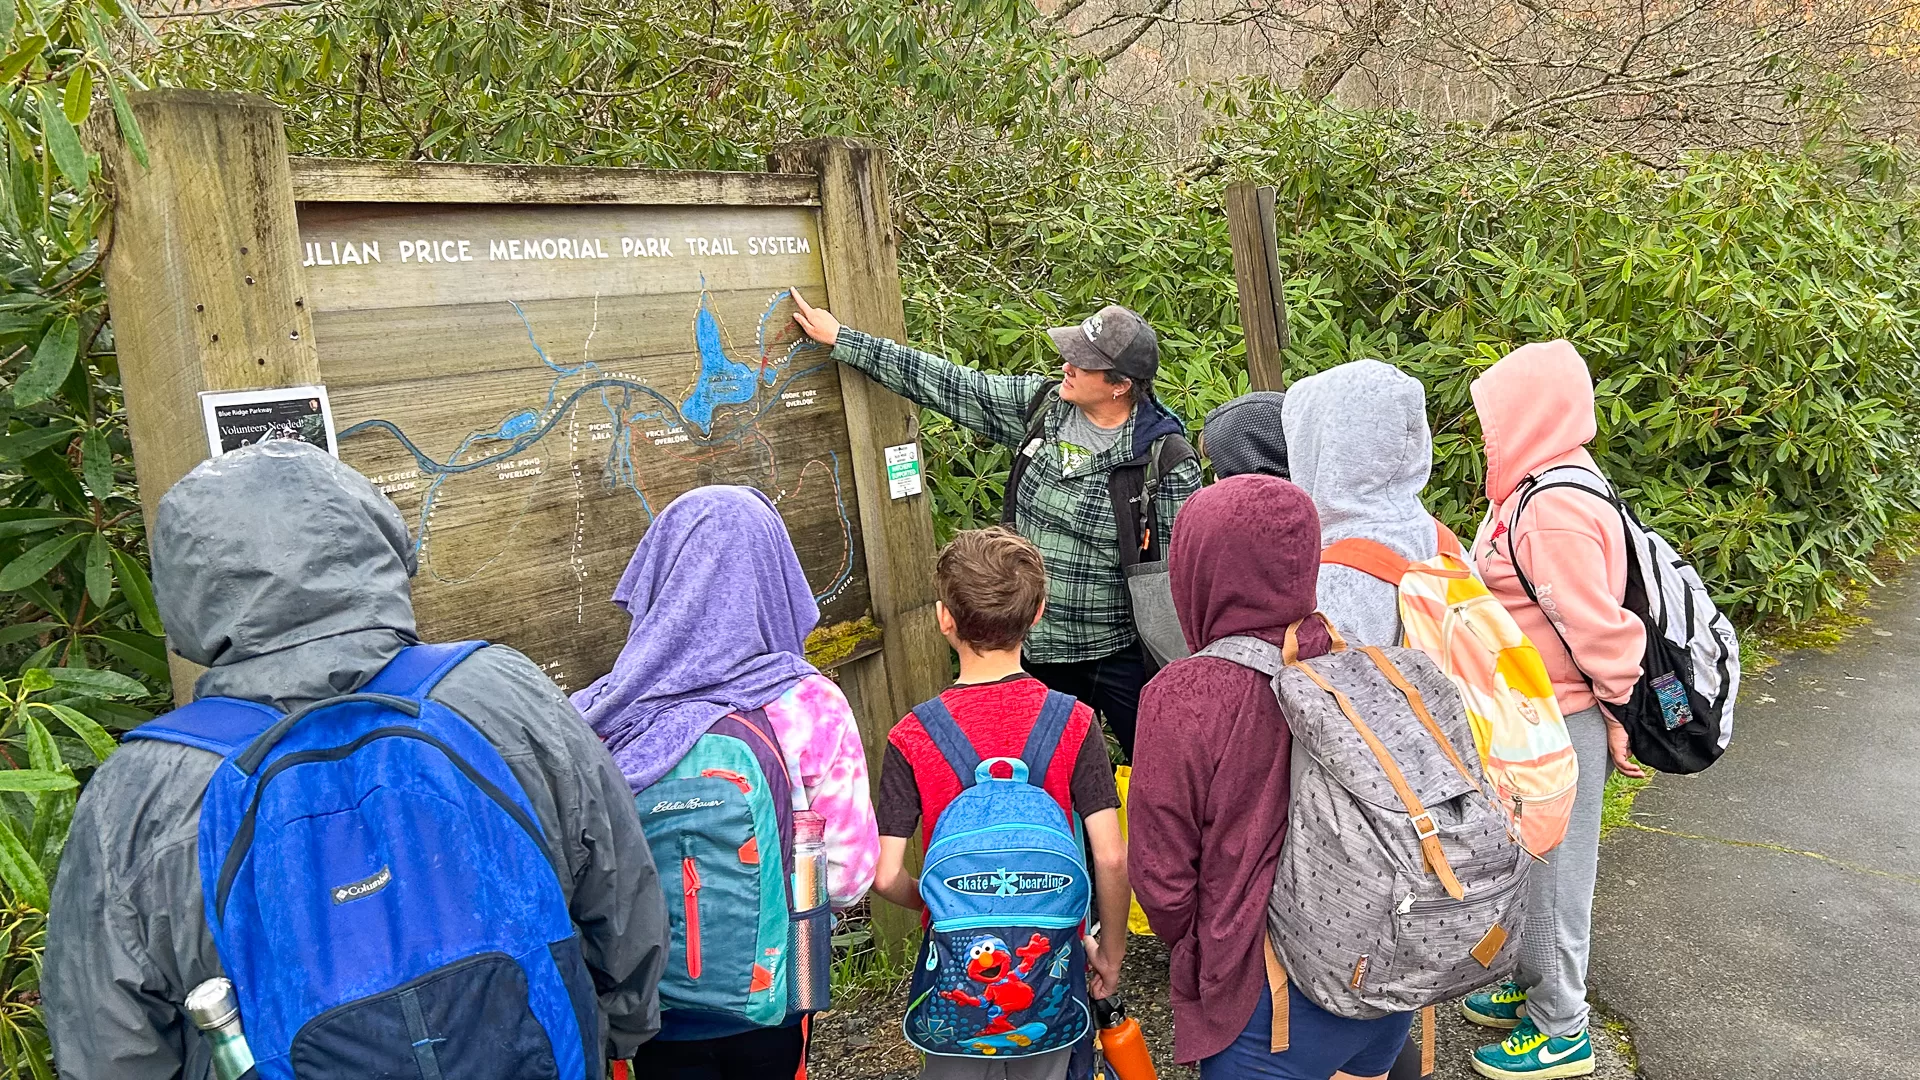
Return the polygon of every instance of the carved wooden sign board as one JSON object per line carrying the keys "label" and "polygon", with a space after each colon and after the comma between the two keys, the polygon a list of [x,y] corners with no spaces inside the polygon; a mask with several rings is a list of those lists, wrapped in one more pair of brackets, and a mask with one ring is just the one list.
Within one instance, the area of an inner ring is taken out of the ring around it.
{"label": "carved wooden sign board", "polygon": [[[823,617],[816,641],[843,641],[871,611],[847,425],[835,362],[796,331],[790,289],[827,303],[816,212],[807,205],[486,204],[356,200],[378,184],[383,165],[292,160],[301,257],[322,383],[330,392],[341,458],[372,479],[407,517],[416,545],[415,606],[425,637],[477,637],[512,645],[532,657],[565,689],[577,690],[607,669],[625,637],[628,619],[608,600],[647,525],[679,494],[703,484],[745,484],[766,493],[786,522]],[[788,177],[762,194],[802,200],[809,177]]]}

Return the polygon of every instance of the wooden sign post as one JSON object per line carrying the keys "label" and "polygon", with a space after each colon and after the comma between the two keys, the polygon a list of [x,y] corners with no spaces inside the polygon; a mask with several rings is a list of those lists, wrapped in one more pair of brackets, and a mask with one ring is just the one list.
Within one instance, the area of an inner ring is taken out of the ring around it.
{"label": "wooden sign post", "polygon": [[[248,95],[155,90],[132,99],[151,157],[142,167],[115,138],[100,139],[118,197],[107,274],[141,497],[150,521],[162,493],[211,451],[201,395],[221,391],[324,386],[340,457],[374,481],[410,522],[420,568],[412,590],[421,633],[428,640],[486,639],[520,648],[569,692],[604,674],[625,641],[628,618],[608,600],[646,526],[677,494],[706,483],[750,484],[768,495],[783,516],[823,615],[808,654],[838,677],[855,707],[876,780],[887,729],[911,707],[944,687],[949,662],[933,616],[930,496],[889,487],[887,451],[917,442],[916,410],[803,338],[791,320],[793,287],[855,324],[903,337],[903,313],[881,152],[843,141],[808,142],[775,155],[776,173],[713,173],[288,158],[278,108]],[[176,698],[189,697],[191,672],[176,668]]]}
{"label": "wooden sign post", "polygon": [[1288,328],[1282,276],[1278,258],[1274,188],[1241,182],[1228,186],[1226,204],[1241,323],[1245,337],[1250,386],[1255,390],[1284,390],[1282,355],[1289,343]]}

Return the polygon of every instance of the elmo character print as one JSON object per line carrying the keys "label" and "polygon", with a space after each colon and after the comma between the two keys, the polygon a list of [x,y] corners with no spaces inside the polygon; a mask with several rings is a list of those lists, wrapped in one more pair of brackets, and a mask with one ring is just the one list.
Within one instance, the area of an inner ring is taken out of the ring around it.
{"label": "elmo character print", "polygon": [[1033,933],[1027,943],[1017,950],[1010,950],[1006,942],[995,936],[984,936],[975,940],[966,952],[966,975],[978,988],[971,993],[964,989],[945,990],[939,995],[963,1007],[985,1009],[984,1024],[969,1041],[973,1050],[989,1056],[1002,1049],[1030,1046],[1047,1028],[1039,1022],[1016,1026],[1011,1018],[1033,1006],[1036,992],[1026,980],[1039,960],[1049,954],[1050,940],[1040,933]]}

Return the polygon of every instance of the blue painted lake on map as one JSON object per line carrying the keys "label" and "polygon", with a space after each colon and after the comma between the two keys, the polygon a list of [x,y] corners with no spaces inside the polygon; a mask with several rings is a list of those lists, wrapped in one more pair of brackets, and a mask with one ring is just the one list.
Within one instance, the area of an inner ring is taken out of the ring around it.
{"label": "blue painted lake on map", "polygon": [[759,371],[731,359],[726,353],[719,324],[710,307],[707,295],[703,293],[695,319],[695,341],[701,364],[700,374],[693,390],[681,405],[679,411],[683,421],[698,427],[703,434],[711,434],[714,412],[719,407],[747,402],[754,398],[757,381],[763,377],[770,386],[778,374],[771,366]]}

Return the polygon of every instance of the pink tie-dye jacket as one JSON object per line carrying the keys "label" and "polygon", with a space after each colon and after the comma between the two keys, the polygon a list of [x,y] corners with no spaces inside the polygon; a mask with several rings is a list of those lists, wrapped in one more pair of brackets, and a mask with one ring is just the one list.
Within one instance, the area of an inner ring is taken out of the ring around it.
{"label": "pink tie-dye jacket", "polygon": [[876,819],[871,802],[865,753],[851,708],[838,686],[823,675],[810,675],[765,708],[786,757],[790,774],[800,782],[811,808],[825,818],[829,864],[828,883],[831,907],[842,910],[856,904],[873,884],[879,853]]}

